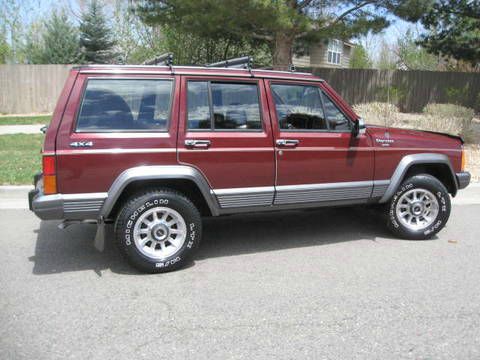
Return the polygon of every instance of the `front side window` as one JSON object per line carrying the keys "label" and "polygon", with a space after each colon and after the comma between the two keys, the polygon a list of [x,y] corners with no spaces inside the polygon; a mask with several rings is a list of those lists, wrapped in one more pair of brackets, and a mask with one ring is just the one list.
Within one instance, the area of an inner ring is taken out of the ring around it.
{"label": "front side window", "polygon": [[327,130],[327,125],[322,107],[319,88],[314,86],[283,84],[272,84],[271,88],[273,97],[275,102],[275,106],[280,129],[291,130]]}
{"label": "front side window", "polygon": [[339,65],[341,62],[342,49],[343,45],[341,41],[334,39],[330,39],[328,43],[328,47],[327,60],[329,63]]}
{"label": "front side window", "polygon": [[201,81],[189,81],[187,85],[187,106],[188,110],[187,123],[188,129],[193,130],[209,129],[214,130],[256,130],[262,128],[258,92],[258,88],[256,84],[232,83]]}
{"label": "front side window", "polygon": [[329,130],[340,131],[350,131],[350,123],[348,119],[328,97],[322,92],[323,104],[324,104],[325,114],[328,124]]}
{"label": "front side window", "polygon": [[84,94],[78,117],[76,131],[81,132],[104,132],[127,131],[166,131],[170,114],[172,84],[171,80],[150,79],[146,80],[126,79],[89,79]]}

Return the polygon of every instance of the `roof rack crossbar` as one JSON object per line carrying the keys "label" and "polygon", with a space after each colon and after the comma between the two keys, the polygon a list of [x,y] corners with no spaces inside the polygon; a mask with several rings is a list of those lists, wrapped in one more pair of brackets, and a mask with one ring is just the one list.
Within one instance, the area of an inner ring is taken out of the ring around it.
{"label": "roof rack crossbar", "polygon": [[166,65],[171,67],[173,64],[173,54],[171,53],[165,53],[161,55],[152,59],[148,60],[143,63],[143,65]]}
{"label": "roof rack crossbar", "polygon": [[235,58],[209,64],[205,65],[207,67],[219,67],[232,68],[236,68],[251,69],[253,64],[253,58],[249,56],[245,56],[243,57]]}

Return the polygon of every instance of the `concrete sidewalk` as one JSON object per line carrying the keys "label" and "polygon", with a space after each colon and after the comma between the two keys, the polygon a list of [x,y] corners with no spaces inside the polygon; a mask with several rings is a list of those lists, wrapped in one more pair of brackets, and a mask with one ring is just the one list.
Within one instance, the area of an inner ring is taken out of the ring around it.
{"label": "concrete sidewalk", "polygon": [[[0,186],[0,209],[28,209],[28,191],[34,188],[33,186],[27,185],[21,186]],[[452,205],[471,205],[480,204],[480,183],[472,183],[465,189],[460,191],[456,197],[452,199]]]}
{"label": "concrete sidewalk", "polygon": [[0,125],[0,135],[15,134],[21,133],[22,134],[39,134],[41,133],[40,129],[46,124],[36,124],[32,125]]}

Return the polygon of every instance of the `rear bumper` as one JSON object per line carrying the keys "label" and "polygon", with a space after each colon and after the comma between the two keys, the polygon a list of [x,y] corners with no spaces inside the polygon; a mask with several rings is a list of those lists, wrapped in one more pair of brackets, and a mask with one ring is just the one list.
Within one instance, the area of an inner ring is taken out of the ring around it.
{"label": "rear bumper", "polygon": [[35,189],[30,191],[28,195],[29,201],[29,207],[41,220],[76,220],[97,219],[100,215],[100,211],[107,196],[107,193],[94,193],[72,194],[59,194],[47,195],[43,194],[43,184],[41,176],[34,178],[35,185]]}
{"label": "rear bumper", "polygon": [[459,190],[462,189],[466,188],[469,184],[471,179],[471,174],[468,172],[461,172],[456,174],[457,181]]}

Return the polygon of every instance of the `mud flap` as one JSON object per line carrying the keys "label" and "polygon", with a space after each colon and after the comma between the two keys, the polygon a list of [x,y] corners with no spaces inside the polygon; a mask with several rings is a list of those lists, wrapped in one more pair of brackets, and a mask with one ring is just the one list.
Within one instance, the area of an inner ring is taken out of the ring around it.
{"label": "mud flap", "polygon": [[106,226],[102,218],[98,220],[97,229],[94,241],[94,246],[99,252],[103,252],[105,248],[105,228]]}

